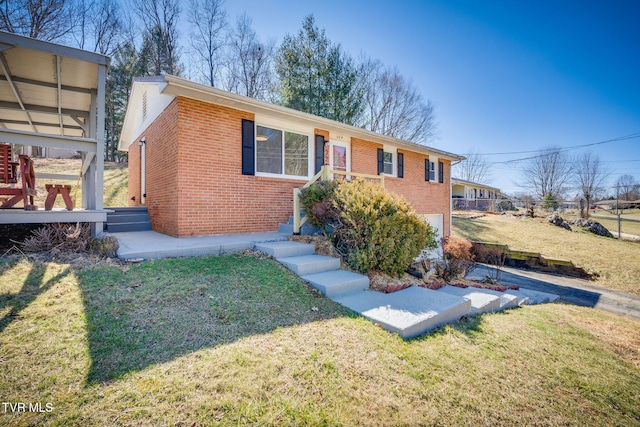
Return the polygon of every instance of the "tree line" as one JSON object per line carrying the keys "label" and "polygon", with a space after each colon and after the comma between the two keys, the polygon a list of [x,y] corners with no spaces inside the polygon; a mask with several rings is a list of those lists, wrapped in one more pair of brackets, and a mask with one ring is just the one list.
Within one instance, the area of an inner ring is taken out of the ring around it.
{"label": "tree line", "polygon": [[[232,21],[228,15],[223,0],[191,0],[187,3],[176,0],[4,0],[0,5],[0,30],[48,41],[60,43],[111,56],[112,60],[107,74],[105,152],[105,159],[112,161],[122,160],[126,154],[116,150],[133,79],[137,77],[170,74],[183,77],[236,93],[289,107],[397,138],[423,144],[431,142],[438,132],[434,104],[423,96],[413,82],[396,69],[365,55],[356,59],[346,52],[339,43],[333,42],[317,24],[313,15],[306,16],[298,33],[286,35],[279,45],[273,40],[263,40],[252,27],[251,18],[245,13]],[[187,45],[182,45],[180,20],[184,12],[188,24]],[[184,3],[188,5],[186,12],[181,8]]]}

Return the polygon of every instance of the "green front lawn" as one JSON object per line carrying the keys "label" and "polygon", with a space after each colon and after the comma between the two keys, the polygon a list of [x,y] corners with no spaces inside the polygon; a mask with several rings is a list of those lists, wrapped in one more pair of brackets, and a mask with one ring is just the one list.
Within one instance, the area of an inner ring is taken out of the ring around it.
{"label": "green front lawn", "polygon": [[149,261],[134,265],[87,262],[73,265],[0,257],[0,394],[4,402],[51,403],[52,412],[12,414],[0,411],[0,425],[118,426],[195,425],[532,425],[640,425],[640,321],[585,308],[555,304],[528,307],[464,320],[412,341],[404,341],[321,296],[274,261],[257,255],[237,255]]}

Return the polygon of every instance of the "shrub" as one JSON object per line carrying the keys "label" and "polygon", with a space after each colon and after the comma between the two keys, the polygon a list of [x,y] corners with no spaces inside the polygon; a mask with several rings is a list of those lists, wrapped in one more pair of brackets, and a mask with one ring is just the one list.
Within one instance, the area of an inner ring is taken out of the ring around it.
{"label": "shrub", "polygon": [[301,205],[305,208],[310,224],[321,229],[326,233],[328,225],[333,225],[337,220],[339,214],[333,203],[333,193],[337,186],[337,181],[320,181],[302,190],[300,194]]}
{"label": "shrub", "polygon": [[311,223],[321,226],[329,236],[337,250],[351,267],[363,273],[373,270],[378,270],[391,275],[400,275],[422,251],[425,247],[432,249],[436,247],[433,228],[419,217],[404,198],[390,193],[379,185],[358,179],[353,181],[338,181],[315,184],[304,190],[301,198]]}
{"label": "shrub", "polygon": [[551,193],[548,193],[544,195],[542,203],[542,207],[545,209],[554,211],[558,209],[559,205],[557,200],[555,198]]}
{"label": "shrub", "polygon": [[507,254],[502,246],[478,243],[472,245],[471,253],[476,262],[485,263],[494,266],[493,273],[489,269],[489,278],[497,282],[499,279],[500,273],[505,264],[507,259]]}
{"label": "shrub", "polygon": [[21,245],[23,250],[30,252],[40,252],[56,250],[57,251],[66,251],[75,252],[84,251],[91,238],[91,229],[90,224],[86,223],[66,224],[55,223],[57,224],[47,224],[33,231],[31,236],[25,239]]}
{"label": "shrub", "polygon": [[441,245],[443,253],[443,257],[441,261],[436,263],[435,267],[437,276],[448,282],[455,279],[465,276],[469,270],[474,264],[474,259],[471,252],[472,244],[464,238],[453,236],[446,236],[441,239]]}
{"label": "shrub", "polygon": [[117,252],[119,248],[119,243],[117,239],[113,236],[106,236],[102,238],[95,238],[90,241],[89,246],[89,251],[100,256],[114,258],[117,256]]}
{"label": "shrub", "polygon": [[500,212],[513,211],[517,211],[517,209],[512,201],[508,200],[501,200],[497,205],[497,211]]}
{"label": "shrub", "polygon": [[424,288],[433,290],[437,290],[441,288],[446,286],[448,284],[441,282],[428,282],[430,283],[426,283],[423,285],[417,285]]}

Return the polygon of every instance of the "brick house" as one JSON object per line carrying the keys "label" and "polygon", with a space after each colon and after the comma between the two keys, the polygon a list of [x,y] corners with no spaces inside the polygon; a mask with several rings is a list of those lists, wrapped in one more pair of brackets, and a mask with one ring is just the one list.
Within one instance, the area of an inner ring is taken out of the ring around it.
{"label": "brick house", "polygon": [[457,155],[378,134],[313,115],[228,92],[173,76],[160,76],[134,80],[118,148],[129,152],[129,202],[130,206],[147,205],[154,231],[177,237],[269,231],[275,231],[293,212],[293,188],[302,187],[325,163],[335,170],[375,175],[384,172],[386,189],[402,195],[444,235],[450,234],[451,196],[450,172],[452,163],[464,159]]}

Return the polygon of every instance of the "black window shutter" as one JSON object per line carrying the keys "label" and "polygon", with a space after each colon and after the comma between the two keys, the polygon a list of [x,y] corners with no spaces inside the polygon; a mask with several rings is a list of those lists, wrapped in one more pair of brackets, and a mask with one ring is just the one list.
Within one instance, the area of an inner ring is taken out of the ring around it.
{"label": "black window shutter", "polygon": [[398,164],[398,172],[397,174],[398,178],[403,178],[404,176],[404,157],[403,153],[399,153],[397,154]]}
{"label": "black window shutter", "polygon": [[429,169],[430,164],[429,159],[425,159],[425,181],[430,181],[429,177],[430,175],[430,167]]}
{"label": "black window shutter", "polygon": [[443,162],[439,162],[439,181],[440,183],[444,183],[444,164]]}
{"label": "black window shutter", "polygon": [[377,151],[378,175],[379,174],[383,173],[384,169],[384,152],[383,148],[378,148]]}
{"label": "black window shutter", "polygon": [[242,175],[255,175],[255,130],[254,121],[245,119],[242,119]]}
{"label": "black window shutter", "polygon": [[321,168],[324,164],[324,152],[325,140],[323,135],[315,134],[315,171],[316,175],[319,171],[320,173]]}

